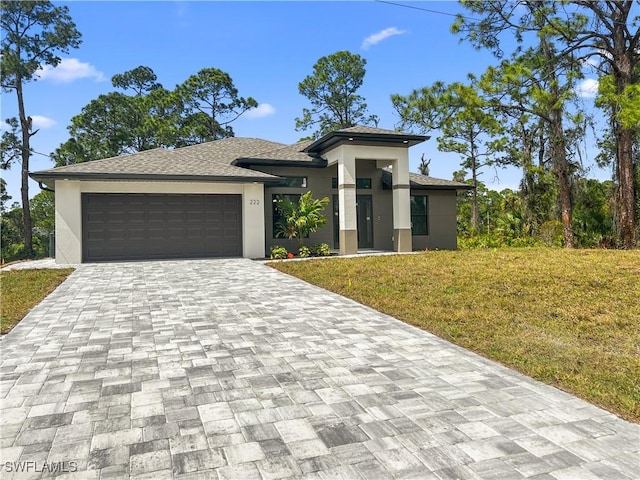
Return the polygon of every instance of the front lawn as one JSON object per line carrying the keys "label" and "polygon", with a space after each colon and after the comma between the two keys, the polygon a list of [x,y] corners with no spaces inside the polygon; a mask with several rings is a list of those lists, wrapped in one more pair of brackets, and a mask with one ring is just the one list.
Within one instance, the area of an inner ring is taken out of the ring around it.
{"label": "front lawn", "polygon": [[350,298],[431,332],[445,339],[514,368],[534,378],[573,393],[629,420],[640,422],[640,251],[541,249],[437,251],[413,255],[384,256],[273,263],[273,267]]}
{"label": "front lawn", "polygon": [[0,291],[1,295],[0,318],[0,333],[4,334],[9,332],[31,309],[40,302],[70,275],[73,269],[32,269],[30,270],[14,270],[0,273]]}

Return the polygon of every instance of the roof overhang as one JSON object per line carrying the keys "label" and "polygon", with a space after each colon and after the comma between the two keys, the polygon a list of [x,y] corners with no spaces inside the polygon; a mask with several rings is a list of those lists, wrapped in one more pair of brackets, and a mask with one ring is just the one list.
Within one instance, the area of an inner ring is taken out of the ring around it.
{"label": "roof overhang", "polygon": [[475,190],[475,187],[471,185],[427,185],[421,184],[411,181],[410,182],[410,190],[447,190],[452,191],[450,190],[462,191]]}
{"label": "roof overhang", "polygon": [[239,167],[262,166],[291,167],[323,168],[327,167],[327,160],[315,155],[314,157],[308,161],[300,160],[284,160],[261,158],[255,158],[245,157],[234,160],[231,164]]}
{"label": "roof overhang", "polygon": [[336,131],[328,134],[317,140],[303,150],[305,153],[321,155],[323,152],[344,144],[353,145],[376,146],[410,147],[428,140],[430,136],[409,134],[399,132],[396,134],[380,133],[347,132],[341,131]]}
{"label": "roof overhang", "polygon": [[37,172],[28,174],[32,179],[51,188],[55,189],[55,182],[58,180],[114,181],[115,182],[121,181],[170,182],[182,182],[229,183],[277,183],[283,180],[279,177],[271,175],[269,177],[261,176],[218,176],[196,175],[169,175],[147,174],[140,174],[96,173],[88,172],[78,173],[52,172],[40,173]]}

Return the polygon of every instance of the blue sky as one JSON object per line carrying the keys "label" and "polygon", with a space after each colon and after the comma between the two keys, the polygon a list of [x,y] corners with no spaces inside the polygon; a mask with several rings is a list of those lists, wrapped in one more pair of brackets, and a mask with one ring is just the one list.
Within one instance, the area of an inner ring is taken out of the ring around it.
{"label": "blue sky", "polygon": [[[309,103],[298,93],[297,84],[311,73],[313,65],[320,57],[344,50],[359,54],[367,60],[364,84],[359,93],[366,99],[370,112],[379,116],[381,128],[393,129],[399,120],[392,107],[390,95],[394,93],[407,94],[413,89],[429,85],[438,80],[447,82],[464,81],[468,72],[479,74],[496,61],[489,53],[475,50],[449,32],[455,13],[464,12],[457,2],[405,2],[411,9],[374,1],[332,2],[238,2],[184,1],[138,2],[73,1],[56,3],[66,5],[83,38],[80,48],[70,51],[56,70],[44,69],[39,80],[28,84],[25,89],[26,108],[41,131],[31,139],[35,152],[47,155],[67,139],[70,119],[100,94],[112,91],[110,77],[142,65],[151,67],[165,87],[171,89],[202,68],[214,67],[229,73],[241,95],[254,97],[261,104],[257,110],[246,114],[233,124],[236,136],[263,138],[284,143],[293,143],[306,134],[295,130],[295,119]],[[454,155],[437,152],[435,134],[431,140],[410,150],[411,169],[415,171],[422,154],[431,159],[431,175],[448,179],[459,169],[460,159]],[[511,169],[498,171],[499,183],[493,180],[496,172],[487,170],[482,179],[492,189],[517,188],[521,172]],[[19,165],[14,165],[10,171],[2,173],[13,201],[20,201]],[[2,92],[2,119],[17,115],[15,92]],[[50,168],[53,162],[45,156],[36,153],[31,160],[31,171]],[[608,172],[594,171],[592,175],[607,179]],[[31,197],[39,191],[38,185],[32,182]]]}

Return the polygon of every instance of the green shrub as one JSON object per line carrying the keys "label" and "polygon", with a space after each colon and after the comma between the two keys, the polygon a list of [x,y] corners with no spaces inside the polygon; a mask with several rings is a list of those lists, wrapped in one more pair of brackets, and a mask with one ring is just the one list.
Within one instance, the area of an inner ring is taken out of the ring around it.
{"label": "green shrub", "polygon": [[312,251],[314,255],[319,256],[330,256],[331,254],[331,250],[328,244],[326,243],[322,243],[313,247]]}
{"label": "green shrub", "polygon": [[539,247],[544,245],[540,240],[533,237],[521,237],[512,239],[507,244],[512,247]]}
{"label": "green shrub", "polygon": [[538,236],[541,242],[547,246],[562,246],[564,237],[564,231],[563,226],[561,222],[557,220],[551,220],[543,223],[540,227],[538,232]]}
{"label": "green shrub", "polygon": [[526,236],[511,238],[505,238],[495,235],[478,235],[458,238],[458,248],[464,250],[490,248],[515,247],[517,248],[543,246],[543,242],[538,238]]}
{"label": "green shrub", "polygon": [[309,248],[305,246],[303,246],[299,248],[299,256],[302,258],[306,258],[311,256],[311,252]]}
{"label": "green shrub", "polygon": [[476,236],[462,237],[458,237],[458,248],[463,250],[470,249],[492,248],[496,248],[502,246],[502,244],[499,239],[494,236],[486,235],[474,235]]}
{"label": "green shrub", "polygon": [[278,245],[275,245],[271,247],[271,252],[270,259],[283,259],[287,258],[288,254],[288,252],[286,248]]}
{"label": "green shrub", "polygon": [[4,244],[2,245],[1,254],[2,262],[7,263],[18,260],[46,258],[48,251],[48,236],[47,238],[40,236],[34,235],[32,241],[32,253],[30,256],[26,250],[23,242]]}

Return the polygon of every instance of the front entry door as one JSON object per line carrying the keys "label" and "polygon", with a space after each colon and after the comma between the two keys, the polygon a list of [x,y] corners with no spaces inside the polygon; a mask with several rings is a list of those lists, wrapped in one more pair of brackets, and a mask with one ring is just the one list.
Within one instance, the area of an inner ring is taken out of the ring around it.
{"label": "front entry door", "polygon": [[358,239],[358,248],[373,248],[373,226],[372,195],[357,195],[356,200],[357,217]]}
{"label": "front entry door", "polygon": [[[358,236],[358,248],[373,248],[373,226],[372,195],[356,195],[356,205]],[[333,220],[334,242],[334,248],[339,250],[339,202],[338,195],[333,195]]]}

